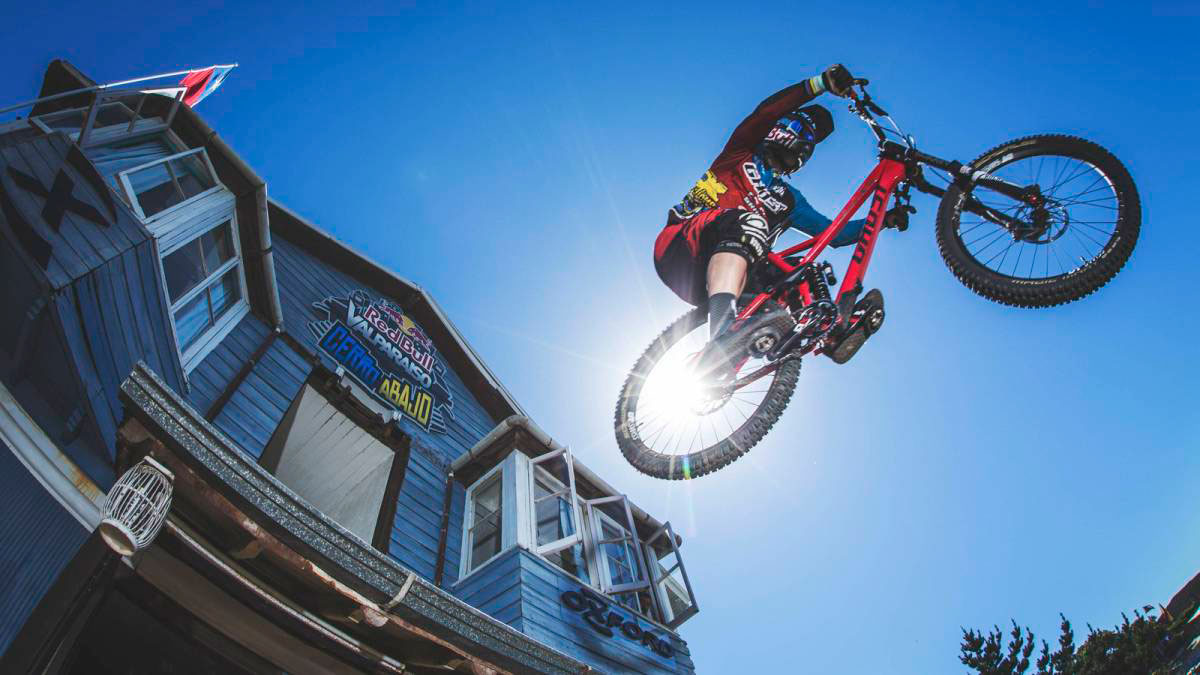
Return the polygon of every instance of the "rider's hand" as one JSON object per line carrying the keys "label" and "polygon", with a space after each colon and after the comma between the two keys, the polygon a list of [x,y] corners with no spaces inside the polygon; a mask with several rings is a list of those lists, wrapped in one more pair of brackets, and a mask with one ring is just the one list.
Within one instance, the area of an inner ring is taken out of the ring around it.
{"label": "rider's hand", "polygon": [[822,80],[826,90],[835,96],[844,97],[849,93],[854,81],[853,77],[847,69],[841,64],[833,64],[822,73]]}

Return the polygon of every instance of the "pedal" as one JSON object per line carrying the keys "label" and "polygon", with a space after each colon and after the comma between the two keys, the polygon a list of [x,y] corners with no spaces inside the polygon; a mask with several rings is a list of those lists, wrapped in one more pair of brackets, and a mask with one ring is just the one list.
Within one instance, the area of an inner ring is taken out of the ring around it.
{"label": "pedal", "polygon": [[755,357],[761,357],[771,352],[783,336],[782,332],[775,326],[768,325],[757,329],[754,334],[750,337],[749,344],[749,352]]}
{"label": "pedal", "polygon": [[868,338],[880,329],[885,317],[882,293],[877,289],[872,289],[859,301],[855,304],[852,316],[858,315],[859,319],[848,328],[841,339],[829,349],[823,352],[836,363],[843,364],[850,360],[862,346]]}

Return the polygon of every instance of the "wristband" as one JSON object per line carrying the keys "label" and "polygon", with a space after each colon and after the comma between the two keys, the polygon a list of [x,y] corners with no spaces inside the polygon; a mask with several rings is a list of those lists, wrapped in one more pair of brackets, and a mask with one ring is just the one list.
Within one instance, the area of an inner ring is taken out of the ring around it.
{"label": "wristband", "polygon": [[824,92],[826,88],[823,74],[819,74],[808,79],[808,82],[813,94],[816,95]]}

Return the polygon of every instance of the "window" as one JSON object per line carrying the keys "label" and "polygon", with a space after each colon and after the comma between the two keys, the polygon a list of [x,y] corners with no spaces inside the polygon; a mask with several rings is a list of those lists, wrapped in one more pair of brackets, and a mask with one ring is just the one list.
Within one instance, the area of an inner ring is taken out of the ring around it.
{"label": "window", "polygon": [[86,154],[115,192],[129,203],[128,198],[122,185],[119,174],[123,171],[174,155],[184,149],[183,145],[175,140],[171,134],[159,134],[155,136],[124,140],[87,149]]}
{"label": "window", "polygon": [[503,532],[503,467],[502,463],[469,489],[468,495],[466,520],[468,524],[465,534],[465,571],[469,573],[500,553],[504,549]]}
{"label": "window", "polygon": [[121,172],[119,177],[126,199],[143,220],[150,220],[182,206],[191,200],[217,189],[219,185],[204,148],[196,148],[150,162]]}
{"label": "window", "polygon": [[186,355],[204,333],[218,324],[244,297],[240,259],[237,250],[234,222],[230,218],[177,246],[162,257],[162,264],[171,312],[180,349]]}
{"label": "window", "polygon": [[365,428],[361,419],[345,414],[346,406],[340,406],[311,384],[305,384],[292,401],[284,418],[259,457],[259,463],[285,485],[340,525],[377,549],[385,552],[389,550],[395,515],[395,508],[407,461],[406,447],[403,440],[395,435],[384,437]]}
{"label": "window", "polygon": [[531,539],[534,551],[559,568],[588,584],[590,578],[585,557],[582,532],[580,528],[580,507],[575,487],[574,467],[569,448],[550,452],[529,460],[532,488],[530,495],[530,522],[533,529]]}
{"label": "window", "polygon": [[88,148],[87,154],[105,179],[134,210],[157,241],[163,280],[172,326],[184,372],[189,373],[249,311],[234,196],[219,181],[203,148],[187,150],[170,131]]}
{"label": "window", "polygon": [[569,450],[564,448],[533,457],[515,450],[468,488],[459,581],[515,545],[534,553],[583,584],[603,592],[628,609],[673,629],[698,611],[682,564],[676,541],[668,523],[644,543],[638,536],[630,504],[623,494],[584,500],[578,496],[574,460]]}
{"label": "window", "polygon": [[[97,106],[95,119],[86,140],[88,145],[108,143],[119,137],[158,131],[166,127],[166,122],[160,117],[155,116],[147,117],[142,115],[140,104],[137,111],[131,109],[122,102],[108,102]],[[49,133],[60,131],[77,140],[87,118],[89,107],[82,107],[31,117],[31,121],[44,132]]]}
{"label": "window", "polygon": [[627,499],[622,495],[596,499],[587,501],[601,590],[611,595],[622,604],[647,616],[655,617],[653,600],[649,595],[649,582],[646,577],[631,511]]}
{"label": "window", "polygon": [[679,553],[676,537],[668,522],[646,541],[647,558],[651,568],[653,587],[658,596],[659,605],[662,609],[663,621],[667,626],[674,628],[698,611],[696,601]]}

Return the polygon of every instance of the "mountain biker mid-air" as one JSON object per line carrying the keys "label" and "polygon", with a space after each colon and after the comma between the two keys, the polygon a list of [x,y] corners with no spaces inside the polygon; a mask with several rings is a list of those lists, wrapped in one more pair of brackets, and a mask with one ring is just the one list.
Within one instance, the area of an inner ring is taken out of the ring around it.
{"label": "mountain biker mid-air", "polygon": [[[830,111],[819,105],[805,105],[824,92],[844,98],[855,80],[842,64],[833,64],[822,73],[777,92],[761,103],[733,132],[721,153],[681,202],[669,210],[667,224],[654,242],[654,260],[657,274],[680,298],[696,306],[708,305],[710,345],[733,325],[737,299],[746,287],[748,272],[762,259],[780,233],[790,226],[813,236],[825,229],[832,221],[815,210],[797,189],[782,179],[808,163],[815,146],[835,129]],[[846,334],[828,354],[842,364],[856,352],[867,336]],[[837,247],[856,243],[865,220],[851,221],[830,244]],[[874,289],[862,300],[882,308],[882,295]]]}
{"label": "mountain biker mid-air", "polygon": [[[735,130],[708,170],[670,214],[655,244],[655,268],[665,284],[694,307],[666,326],[635,361],[619,392],[613,416],[615,440],[624,458],[639,471],[661,479],[690,480],[722,469],[747,453],[772,431],[796,391],[803,357],[821,354],[843,364],[884,321],[882,296],[877,289],[862,295],[867,271],[883,228],[907,229],[912,190],[939,199],[934,226],[939,254],[952,274],[972,292],[1003,305],[1026,308],[1052,307],[1084,298],[1107,284],[1128,261],[1140,233],[1142,205],[1129,170],[1109,151],[1090,140],[1064,134],[1035,134],[1000,143],[966,163],[926,153],[867,92],[868,82],[837,64],[764,100]],[[861,120],[875,140],[876,163],[831,223],[783,179],[810,161],[814,147],[833,132],[832,113],[811,101],[824,91],[846,99],[849,112]],[[829,263],[818,259],[829,245],[857,244],[839,284]],[[807,431],[827,421],[809,406],[807,421],[786,444],[789,450],[803,449]],[[812,236],[776,251],[776,240],[790,226]],[[870,203],[865,221],[849,221],[849,216]]]}

